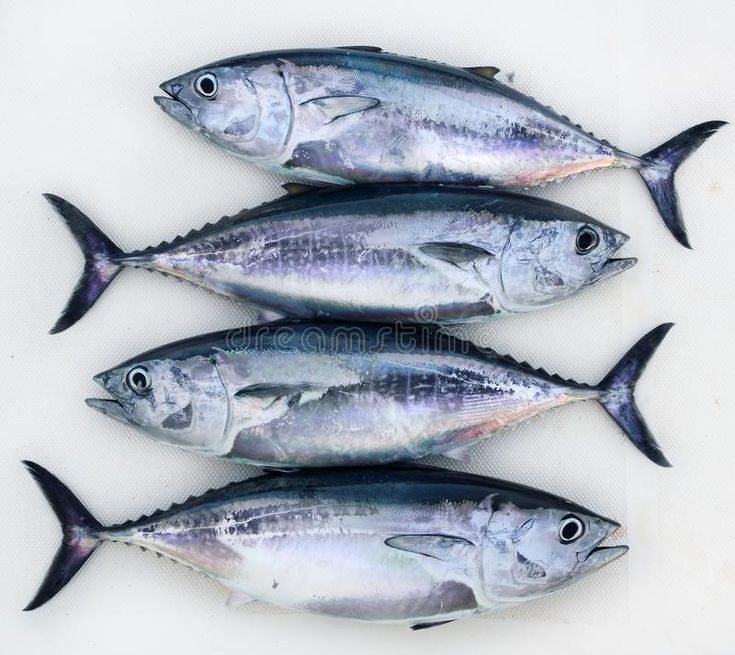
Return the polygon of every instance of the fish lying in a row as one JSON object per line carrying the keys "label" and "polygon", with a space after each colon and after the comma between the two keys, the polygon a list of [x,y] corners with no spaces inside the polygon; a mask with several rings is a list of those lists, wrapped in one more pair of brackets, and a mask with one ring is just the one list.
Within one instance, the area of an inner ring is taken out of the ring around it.
{"label": "fish lying in a row", "polygon": [[135,544],[193,568],[230,588],[232,606],[259,600],[298,610],[367,621],[409,624],[417,630],[520,603],[566,587],[623,555],[628,547],[602,545],[620,524],[564,499],[523,486],[469,474],[422,467],[403,466],[302,471],[288,474],[273,472],[194,497],[181,504],[116,526],[102,526],[60,481],[40,465],[25,462],[62,524],[63,541],[42,585],[26,610],[41,606],[63,588],[103,541]]}
{"label": "fish lying in a row", "polygon": [[667,227],[681,244],[690,248],[674,185],[674,174],[681,163],[706,139],[726,123],[712,120],[692,127],[642,156],[631,155],[600,139],[540,103],[495,79],[498,68],[487,66],[466,69],[383,52],[377,47],[351,46],[340,48],[283,50],[240,56],[203,66],[160,85],[166,95],[154,99],[166,113],[228,151],[275,172],[321,183],[386,182],[411,182],[482,185],[505,188],[527,188],[587,171],[615,167],[635,169],[640,173]]}
{"label": "fish lying in a row", "polygon": [[464,69],[383,53],[375,47],[264,52],[208,65],[160,85],[168,95],[155,100],[167,113],[226,149],[270,169],[319,184],[382,183],[325,190],[287,184],[288,195],[154,247],[124,253],[82,212],[58,196],[46,195],[77,239],[86,259],[83,275],[52,332],[66,330],[86,313],[124,266],[158,271],[283,316],[281,321],[185,340],[144,353],[95,377],[113,398],[86,400],[91,407],[174,445],[208,455],[247,461],[274,470],[120,525],[102,526],[60,481],[38,464],[26,463],[61,522],[63,542],[40,589],[26,609],[38,608],[63,588],[103,540],[135,544],[192,567],[229,587],[233,605],[258,599],[291,608],[348,618],[430,627],[541,596],[568,585],[626,553],[627,547],[601,545],[620,525],[562,498],[515,484],[467,474],[395,463],[439,454],[465,461],[474,442],[552,408],[588,399],[599,402],[637,448],[658,465],[669,466],[633,400],[636,381],[672,324],[663,324],[646,334],[596,386],[567,380],[450,336],[428,323],[453,324],[550,306],[633,265],[637,260],[613,257],[629,238],[586,215],[551,202],[476,186],[519,189],[600,168],[623,167],[639,170],[668,228],[683,245],[689,245],[673,183],[675,169],[723,123],[717,120],[695,126],[641,157],[623,152],[497,80],[494,67]]}
{"label": "fish lying in a row", "polygon": [[87,399],[87,404],[114,419],[140,427],[155,438],[202,454],[231,458],[266,467],[287,468],[384,464],[439,454],[466,461],[474,444],[506,426],[514,425],[549,409],[588,399],[599,402],[639,450],[660,466],[670,465],[638,412],[633,395],[636,381],[672,324],[662,324],[640,339],[598,385],[581,384],[482,349],[426,325],[341,324],[280,322],[201,336],[145,352],[95,377],[114,399]]}
{"label": "fish lying in a row", "polygon": [[466,187],[443,187],[435,185],[378,185],[336,189],[297,190],[282,198],[239,213],[155,247],[129,253],[122,252],[81,211],[56,195],[45,195],[66,222],[85,254],[85,270],[68,304],[51,332],[61,332],[81,318],[123,267],[136,267],[165,273],[235,299],[249,302],[292,317],[355,320],[461,322],[549,306],[636,264],[635,258],[616,259],[611,257],[629,238],[578,211],[541,199]]}

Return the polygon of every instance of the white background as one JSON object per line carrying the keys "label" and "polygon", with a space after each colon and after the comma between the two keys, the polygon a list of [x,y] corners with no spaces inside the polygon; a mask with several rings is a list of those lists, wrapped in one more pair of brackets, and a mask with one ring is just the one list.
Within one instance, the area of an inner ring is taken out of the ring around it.
{"label": "white background", "polygon": [[219,151],[163,114],[151,101],[158,83],[204,63],[245,52],[288,47],[364,44],[459,65],[497,65],[522,89],[632,153],[642,153],[701,120],[735,118],[735,5],[730,2],[379,2],[143,2],[36,2],[3,0],[0,6],[0,286],[3,312],[0,324],[0,649],[5,653],[175,652],[312,653],[457,653],[733,653],[732,608],[735,589],[733,346],[732,252],[735,245],[734,127],[723,129],[683,166],[676,180],[695,251],[683,250],[666,232],[635,172],[601,172],[540,191],[632,234],[624,253],[640,257],[639,266],[569,303],[541,313],[490,323],[472,338],[578,380],[596,382],[637,337],[664,320],[677,322],[641,381],[638,402],[675,468],[659,470],[631,447],[601,409],[590,404],[560,409],[479,446],[472,469],[562,493],[624,523],[628,556],[571,589],[508,613],[421,632],[285,613],[259,604],[228,611],[221,587],[184,568],[133,549],[106,544],[58,597],[37,612],[20,613],[44,575],[59,541],[55,518],[18,460],[33,458],[61,476],[104,522],[120,521],[254,472],[234,465],[201,459],[161,445],[84,407],[83,397],[98,394],[91,375],[137,352],[172,340],[242,323],[249,312],[224,299],[145,271],[124,271],[85,319],[62,335],[47,335],[81,272],[82,259],[73,240],[40,194],[49,190],[77,202],[123,248],[139,248],[182,233],[218,216],[276,197],[280,180]]}

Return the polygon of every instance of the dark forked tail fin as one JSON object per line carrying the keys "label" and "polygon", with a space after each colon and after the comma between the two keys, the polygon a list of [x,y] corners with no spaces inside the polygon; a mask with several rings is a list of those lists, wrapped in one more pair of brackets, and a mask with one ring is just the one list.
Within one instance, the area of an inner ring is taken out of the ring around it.
{"label": "dark forked tail fin", "polygon": [[673,323],[667,323],[654,328],[634,345],[599,384],[597,388],[601,393],[599,401],[605,409],[625,433],[630,440],[641,452],[658,465],[667,467],[671,466],[647,426],[635,402],[634,395],[636,384],[651,357],[673,325]]}
{"label": "dark forked tail fin", "polygon": [[44,194],[44,196],[64,220],[81,248],[85,258],[84,270],[63,312],[50,332],[58,333],[67,329],[79,320],[89,310],[120,270],[120,265],[111,259],[124,254],[88,217],[66,200],[51,194]]}
{"label": "dark forked tail fin", "polygon": [[25,466],[36,481],[59,519],[62,529],[62,542],[47,573],[36,595],[23,610],[28,611],[38,608],[58,593],[78,571],[100,543],[97,533],[102,526],[89,512],[75,496],[61,481],[40,465],[29,461],[24,461]]}
{"label": "dark forked tail fin", "polygon": [[687,248],[691,248],[681,213],[678,197],[674,185],[674,175],[680,164],[710,136],[727,123],[723,121],[709,121],[693,127],[679,134],[641,157],[643,164],[639,171],[666,225],[676,239]]}

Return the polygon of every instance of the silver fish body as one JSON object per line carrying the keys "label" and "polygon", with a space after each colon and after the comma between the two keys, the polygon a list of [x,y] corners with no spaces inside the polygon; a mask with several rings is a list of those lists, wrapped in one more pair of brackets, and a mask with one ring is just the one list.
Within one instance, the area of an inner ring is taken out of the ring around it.
{"label": "silver fish body", "polygon": [[631,155],[590,134],[551,109],[494,79],[492,67],[465,69],[382,52],[375,48],[324,48],[257,53],[213,63],[177,77],[160,86],[169,96],[155,98],[164,111],[230,152],[278,172],[323,183],[376,182],[431,182],[525,188],[597,168],[622,167],[639,170],[670,229],[684,245],[688,244],[673,186],[673,173],[684,158],[723,123],[717,120],[697,126],[641,157]]}
{"label": "silver fish body", "polygon": [[597,387],[562,379],[451,337],[428,325],[398,325],[279,322],[189,339],[144,353],[95,377],[113,399],[87,399],[88,405],[115,419],[137,426],[161,441],[208,455],[228,457],[268,467],[310,467],[376,464],[411,460],[435,453],[466,460],[470,446],[504,427],[515,424],[549,409],[588,399],[600,402],[642,452],[662,466],[668,463],[634,407],[633,390],[636,379],[671,325],[660,326],[641,339]]}
{"label": "silver fish body", "polygon": [[89,309],[122,267],[139,267],[168,274],[240,301],[247,301],[289,316],[382,321],[417,320],[444,322],[462,321],[536,309],[562,301],[582,289],[632,266],[637,260],[611,257],[629,238],[579,212],[543,200],[489,190],[416,185],[387,185],[314,190],[286,197],[243,212],[156,247],[124,254],[81,212],[58,196],[46,196],[66,221],[88,258],[82,279],[53,331],[65,330]]}
{"label": "silver fish body", "polygon": [[502,481],[438,469],[401,467],[331,470],[266,475],[210,492],[164,511],[114,527],[101,526],[60,481],[37,464],[26,463],[63,523],[65,539],[49,574],[27,609],[36,609],[59,591],[102,541],[133,543],[191,567],[224,584],[233,594],[233,604],[258,600],[293,609],[364,621],[406,623],[418,628],[477,615],[551,593],[574,582],[626,553],[627,546],[600,546],[620,525],[557,496]]}

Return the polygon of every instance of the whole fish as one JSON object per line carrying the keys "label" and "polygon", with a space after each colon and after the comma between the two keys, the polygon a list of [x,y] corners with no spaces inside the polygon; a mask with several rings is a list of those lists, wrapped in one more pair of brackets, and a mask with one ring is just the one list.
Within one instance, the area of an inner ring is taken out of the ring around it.
{"label": "whole fish", "polygon": [[310,471],[287,474],[270,474],[211,491],[163,511],[115,526],[102,526],[63,483],[38,464],[25,462],[57,515],[63,530],[62,544],[39,591],[25,609],[32,610],[47,602],[65,585],[103,541],[130,543],[185,564],[230,588],[232,605],[258,600],[293,609],[372,622],[407,623],[416,630],[514,605],[562,589],[625,554],[628,546],[601,546],[620,525],[562,498],[527,487],[483,477],[438,469],[398,467]]}
{"label": "whole fish", "polygon": [[377,464],[411,460],[436,453],[466,461],[471,445],[504,427],[518,423],[551,408],[589,399],[600,403],[640,451],[660,466],[669,465],[637,410],[633,395],[639,375],[672,324],[661,325],[640,339],[598,385],[582,384],[555,376],[449,336],[430,326],[279,322],[188,339],[146,352],[94,377],[114,399],[86,399],[89,406],[119,421],[140,427],[156,439],[203,454],[226,457],[268,467],[310,467]]}
{"label": "whole fish", "polygon": [[389,185],[315,190],[293,194],[232,216],[159,246],[128,253],[121,251],[81,211],[57,196],[45,195],[64,219],[84,252],[86,261],[83,275],[52,332],[63,331],[82,317],[123,267],[138,267],[165,273],[227,296],[275,310],[283,315],[381,321],[423,320],[450,322],[530,310],[560,302],[583,288],[631,267],[637,260],[611,257],[629,238],[579,212],[539,199],[479,189],[413,185]]}
{"label": "whole fish", "polygon": [[526,188],[591,170],[613,167],[632,168],[640,173],[667,227],[682,245],[690,247],[674,186],[674,171],[704,140],[726,123],[714,120],[693,127],[640,157],[629,154],[598,138],[542,104],[493,78],[498,69],[488,66],[465,69],[386,53],[373,46],[272,51],[247,55],[209,64],[163,83],[160,87],[169,97],[157,96],[154,101],[169,115],[230,152],[282,174],[323,183],[376,182],[430,182]]}

